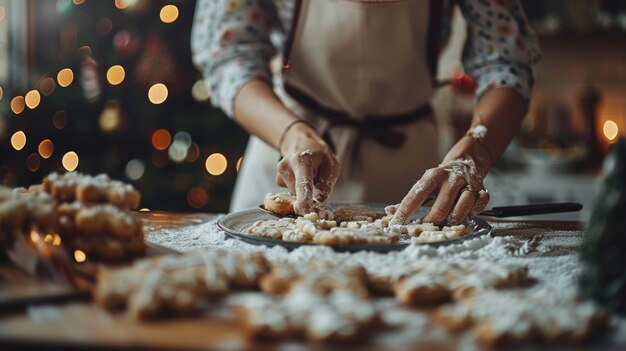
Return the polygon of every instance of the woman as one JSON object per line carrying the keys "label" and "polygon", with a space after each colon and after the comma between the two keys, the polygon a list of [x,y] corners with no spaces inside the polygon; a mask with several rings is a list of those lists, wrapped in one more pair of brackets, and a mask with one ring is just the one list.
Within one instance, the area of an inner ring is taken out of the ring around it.
{"label": "woman", "polygon": [[[423,220],[429,222],[455,224],[485,208],[489,198],[482,181],[493,163],[503,152],[517,131],[525,113],[533,80],[531,67],[538,59],[537,41],[526,21],[518,1],[496,0],[419,1],[407,0],[200,0],[197,5],[192,41],[194,61],[201,69],[213,93],[213,102],[252,134],[238,178],[231,210],[257,206],[267,191],[277,191],[276,185],[287,188],[297,196],[295,210],[302,215],[329,198],[394,203],[404,197],[396,209],[394,223],[404,223],[429,197],[437,197],[430,212]],[[452,147],[438,166],[436,126],[429,106],[440,45],[446,38],[454,2],[459,6],[468,23],[468,37],[463,56],[465,71],[477,80],[476,107],[470,132]],[[282,53],[282,73],[271,79],[270,62],[278,52]]]}

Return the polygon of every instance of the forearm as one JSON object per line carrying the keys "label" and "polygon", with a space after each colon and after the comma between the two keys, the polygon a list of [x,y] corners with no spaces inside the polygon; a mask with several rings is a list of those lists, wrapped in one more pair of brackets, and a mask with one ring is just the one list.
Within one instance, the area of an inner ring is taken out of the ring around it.
{"label": "forearm", "polygon": [[489,170],[493,163],[503,154],[507,147],[518,131],[527,110],[526,103],[521,95],[510,88],[503,87],[490,90],[481,97],[476,107],[471,126],[482,125],[486,127],[487,133],[482,141],[478,141],[470,136],[466,136],[460,139],[447,154],[444,159],[443,163],[467,156],[472,157],[485,172]]}
{"label": "forearm", "polygon": [[274,93],[270,85],[263,81],[257,80],[252,80],[241,88],[234,101],[234,118],[247,132],[258,137],[272,147],[278,148],[279,139],[283,132],[285,127],[298,118],[290,111],[286,108]]}

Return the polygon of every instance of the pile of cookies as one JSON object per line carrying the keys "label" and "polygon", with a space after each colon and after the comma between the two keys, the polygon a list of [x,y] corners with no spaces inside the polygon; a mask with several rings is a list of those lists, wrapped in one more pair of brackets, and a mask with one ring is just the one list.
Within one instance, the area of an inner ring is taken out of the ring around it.
{"label": "pile of cookies", "polygon": [[204,310],[211,300],[225,295],[232,290],[249,289],[257,289],[260,277],[269,270],[269,263],[262,255],[248,254],[235,254],[221,251],[213,252],[204,251],[191,253],[184,255],[173,255],[136,261],[132,266],[124,268],[101,268],[98,273],[94,297],[95,301],[106,309],[115,310],[125,307],[134,318],[139,320],[154,319],[168,313],[179,314],[188,314]]}
{"label": "pile of cookies", "polygon": [[32,186],[28,189],[2,189],[0,199],[0,240],[7,241],[8,237],[33,233],[42,237],[49,235],[57,235],[63,246],[73,252],[80,252],[81,262],[86,257],[95,258],[108,262],[118,261],[143,254],[145,250],[143,227],[140,219],[130,210],[139,207],[140,193],[127,184],[112,180],[105,175],[92,176],[75,173],[58,174],[53,173],[44,179],[42,184]]}
{"label": "pile of cookies", "polygon": [[468,228],[464,225],[439,227],[431,223],[422,223],[416,220],[406,225],[391,225],[392,214],[374,211],[362,205],[352,205],[342,206],[332,211],[318,204],[315,212],[299,217],[294,216],[293,204],[295,200],[294,196],[288,193],[282,193],[274,194],[270,193],[264,197],[264,208],[285,217],[275,220],[259,220],[246,230],[249,235],[284,241],[333,245],[368,244],[392,244],[400,241],[421,244],[457,239],[468,234]]}
{"label": "pile of cookies", "polygon": [[238,315],[250,337],[256,340],[282,340],[303,337],[309,340],[328,343],[349,342],[362,339],[372,332],[381,329],[383,324],[380,312],[376,307],[367,287],[367,273],[361,266],[337,267],[332,265],[316,263],[308,266],[306,270],[300,271],[291,265],[277,265],[259,281],[262,291],[275,296],[262,295],[246,299],[240,306]]}

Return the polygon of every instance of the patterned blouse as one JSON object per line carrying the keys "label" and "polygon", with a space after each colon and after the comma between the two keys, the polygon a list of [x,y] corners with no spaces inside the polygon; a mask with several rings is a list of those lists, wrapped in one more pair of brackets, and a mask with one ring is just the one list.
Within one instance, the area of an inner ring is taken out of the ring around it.
{"label": "patterned blouse", "polygon": [[[198,0],[196,9],[191,41],[194,62],[202,72],[211,91],[213,104],[223,109],[228,116],[233,115],[233,101],[240,88],[249,81],[255,79],[264,80],[271,84],[270,60],[281,51],[292,21],[295,0]],[[476,79],[476,99],[491,88],[505,86],[514,89],[528,99],[534,81],[531,67],[539,60],[540,56],[537,38],[527,22],[518,0],[442,0],[445,4],[441,43],[445,43],[449,37],[451,20],[454,4],[459,6],[468,24],[468,35],[462,58],[464,70]]]}

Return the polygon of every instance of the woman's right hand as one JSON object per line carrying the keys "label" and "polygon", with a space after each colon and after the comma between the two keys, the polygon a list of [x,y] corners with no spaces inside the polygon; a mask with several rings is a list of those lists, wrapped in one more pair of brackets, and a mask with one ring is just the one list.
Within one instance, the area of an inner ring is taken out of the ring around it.
{"label": "woman's right hand", "polygon": [[288,188],[290,192],[296,195],[296,201],[294,205],[295,214],[302,215],[312,212],[315,208],[314,200],[321,202],[326,201],[329,197],[340,172],[340,166],[331,149],[317,133],[308,125],[304,123],[299,123],[294,125],[286,131],[279,152],[283,157],[277,166],[277,172],[276,181],[279,186]]}

